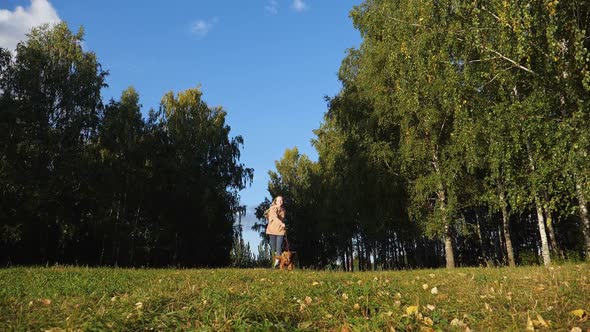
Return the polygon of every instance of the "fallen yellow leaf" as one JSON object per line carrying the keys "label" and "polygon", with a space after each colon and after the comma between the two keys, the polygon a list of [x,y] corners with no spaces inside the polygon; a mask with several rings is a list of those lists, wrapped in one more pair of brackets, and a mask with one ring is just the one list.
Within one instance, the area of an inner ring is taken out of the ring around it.
{"label": "fallen yellow leaf", "polygon": [[578,309],[570,312],[571,314],[580,318],[582,318],[586,316],[588,314],[582,309]]}
{"label": "fallen yellow leaf", "polygon": [[312,298],[308,296],[306,296],[305,299],[305,301],[307,305],[311,304],[312,300]]}
{"label": "fallen yellow leaf", "polygon": [[427,284],[423,284],[422,287],[425,291],[426,290],[429,288],[429,285]]}
{"label": "fallen yellow leaf", "polygon": [[418,306],[410,306],[406,308],[406,311],[407,315],[411,315],[417,313],[418,311]]}
{"label": "fallen yellow leaf", "polygon": [[543,317],[539,314],[537,314],[537,320],[540,324],[541,326],[545,327],[549,327],[549,323],[543,319]]}
{"label": "fallen yellow leaf", "polygon": [[524,330],[529,331],[535,331],[534,325],[531,319],[527,315],[527,322],[526,329]]}

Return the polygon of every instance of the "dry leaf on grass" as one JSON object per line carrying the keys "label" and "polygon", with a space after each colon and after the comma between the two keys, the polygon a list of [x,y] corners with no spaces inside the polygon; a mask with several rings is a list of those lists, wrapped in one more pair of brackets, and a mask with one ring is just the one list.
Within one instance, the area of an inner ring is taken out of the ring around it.
{"label": "dry leaf on grass", "polygon": [[418,306],[410,306],[406,308],[406,314],[409,315],[416,314],[418,311]]}
{"label": "dry leaf on grass", "polygon": [[303,329],[304,329],[304,330],[309,328],[314,323],[310,322],[302,322],[298,324],[298,328]]}
{"label": "dry leaf on grass", "polygon": [[542,316],[539,314],[537,314],[537,319],[532,321],[535,326],[548,327],[549,327],[550,323],[550,322],[544,320]]}
{"label": "dry leaf on grass", "polygon": [[467,327],[467,326],[463,321],[456,318],[452,320],[450,324],[452,326],[463,328]]}
{"label": "dry leaf on grass", "polygon": [[583,318],[587,316],[587,313],[582,309],[579,309],[569,312],[573,315],[577,317],[582,319]]}
{"label": "dry leaf on grass", "polygon": [[340,332],[350,332],[352,331],[349,325],[346,324],[342,326],[340,330]]}
{"label": "dry leaf on grass", "polygon": [[437,287],[433,287],[431,290],[431,294],[435,295],[438,294],[438,290]]}
{"label": "dry leaf on grass", "polygon": [[527,322],[526,329],[524,330],[529,331],[535,331],[534,325],[532,321],[528,315],[527,316]]}

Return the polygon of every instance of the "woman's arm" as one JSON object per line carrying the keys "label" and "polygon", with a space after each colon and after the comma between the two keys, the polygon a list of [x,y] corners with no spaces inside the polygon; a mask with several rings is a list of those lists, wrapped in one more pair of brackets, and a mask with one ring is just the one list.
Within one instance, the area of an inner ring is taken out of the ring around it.
{"label": "woman's arm", "polygon": [[283,223],[284,217],[285,215],[283,210],[279,210],[279,208],[275,206],[274,208],[273,206],[269,212],[269,223],[278,223],[278,224],[280,228],[284,228],[285,226],[284,221]]}

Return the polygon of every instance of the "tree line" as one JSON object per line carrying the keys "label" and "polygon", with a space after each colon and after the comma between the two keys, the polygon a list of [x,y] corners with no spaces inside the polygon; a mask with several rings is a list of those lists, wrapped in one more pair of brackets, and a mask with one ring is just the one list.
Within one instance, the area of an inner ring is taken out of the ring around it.
{"label": "tree line", "polygon": [[[337,75],[343,86],[337,95],[326,98],[328,108],[312,142],[319,156],[315,162],[295,148],[287,150],[270,173],[269,190],[271,196],[285,195],[288,214],[288,234],[303,266],[323,268],[331,266],[347,270],[390,269],[420,267],[534,264],[549,265],[552,260],[590,260],[590,224],[588,210],[590,186],[590,4],[586,1],[466,1],[366,0],[351,11],[350,16],[362,39],[360,47],[348,50]],[[266,200],[260,204],[257,215],[261,221],[252,228],[260,231],[265,225],[261,212],[270,203]]]}
{"label": "tree line", "polygon": [[138,93],[131,87],[123,91],[120,98],[104,103],[101,95],[108,73],[99,63],[96,54],[83,50],[83,30],[73,34],[65,23],[32,29],[26,41],[19,43],[14,54],[5,49],[0,49],[0,264],[67,264],[141,266],[225,266],[230,264],[230,256],[236,233],[235,216],[245,208],[239,205],[239,191],[252,182],[253,170],[239,162],[243,140],[241,136],[231,137],[224,108],[206,105],[200,87],[164,95],[158,110],[150,109],[146,119],[142,116]]}

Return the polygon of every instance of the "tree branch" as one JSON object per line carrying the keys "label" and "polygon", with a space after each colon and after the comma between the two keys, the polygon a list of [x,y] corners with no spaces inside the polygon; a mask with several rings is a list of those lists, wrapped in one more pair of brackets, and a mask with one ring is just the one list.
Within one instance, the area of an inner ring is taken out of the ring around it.
{"label": "tree branch", "polygon": [[497,51],[488,48],[484,46],[484,49],[497,55],[501,58],[511,63],[520,69],[524,70],[525,71],[536,75],[536,73],[530,69],[526,67],[521,65],[515,61],[503,55]]}

